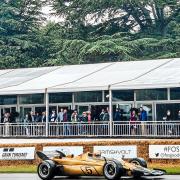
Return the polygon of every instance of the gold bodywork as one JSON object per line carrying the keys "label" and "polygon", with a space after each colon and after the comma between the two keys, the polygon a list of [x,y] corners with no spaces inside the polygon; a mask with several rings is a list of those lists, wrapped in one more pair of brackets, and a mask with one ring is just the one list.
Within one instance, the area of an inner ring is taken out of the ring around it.
{"label": "gold bodywork", "polygon": [[[103,169],[105,164],[108,159],[105,159],[105,158],[95,154],[90,153],[87,153],[74,157],[70,155],[65,157],[60,158],[58,157],[53,157],[52,160],[58,165],[63,168],[62,170],[64,175],[74,176],[78,175],[77,176],[87,175],[90,176],[103,176]],[[124,170],[126,170],[126,174],[128,175],[132,175],[131,173],[135,166],[134,164],[127,162],[121,159],[118,159],[118,160],[122,165]]]}
{"label": "gold bodywork", "polygon": [[68,156],[60,158],[56,157],[52,158],[53,161],[60,166],[62,166],[64,175],[76,176],[81,175],[85,175],[102,176],[103,174],[103,168],[105,163],[105,159],[101,157],[97,157],[93,154],[90,155],[90,153],[86,153],[75,157]]}

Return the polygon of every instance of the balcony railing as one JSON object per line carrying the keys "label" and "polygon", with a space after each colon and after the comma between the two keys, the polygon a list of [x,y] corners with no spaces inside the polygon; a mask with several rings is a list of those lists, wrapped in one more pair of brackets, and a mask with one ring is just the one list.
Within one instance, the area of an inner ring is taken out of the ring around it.
{"label": "balcony railing", "polygon": [[[129,122],[113,122],[112,125],[108,122],[104,122],[94,122],[88,123],[80,122],[74,123],[70,122],[64,123],[48,123],[48,128],[46,128],[46,123],[0,123],[0,137],[57,137],[138,137],[153,138],[151,137],[164,138],[169,137],[176,138],[180,137],[180,121],[173,121],[169,122],[165,121],[158,121],[154,122],[150,121],[145,123],[137,122],[133,124]],[[112,126],[112,131],[110,130]]]}

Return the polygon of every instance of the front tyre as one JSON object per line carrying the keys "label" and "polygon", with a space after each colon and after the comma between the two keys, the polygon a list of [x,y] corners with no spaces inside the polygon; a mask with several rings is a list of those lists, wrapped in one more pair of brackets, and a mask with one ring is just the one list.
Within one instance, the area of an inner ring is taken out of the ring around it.
{"label": "front tyre", "polygon": [[123,172],[123,168],[121,164],[120,163],[113,160],[112,161],[108,161],[104,166],[104,170],[103,168],[105,178],[109,180],[113,180],[120,179],[120,176],[121,178]]}
{"label": "front tyre", "polygon": [[39,177],[43,180],[49,180],[53,179],[53,178],[55,174],[54,174],[56,166],[54,162],[50,160],[46,160],[42,162],[38,165],[37,172]]}
{"label": "front tyre", "polygon": [[[142,158],[133,158],[135,159],[131,159],[129,162],[142,167],[147,168],[147,162]],[[144,173],[136,171],[134,171],[133,174],[134,179],[140,179],[140,177],[144,175]]]}
{"label": "front tyre", "polygon": [[135,164],[135,165],[139,165],[145,168],[147,168],[147,162],[142,158],[134,158],[132,159],[128,162]]}

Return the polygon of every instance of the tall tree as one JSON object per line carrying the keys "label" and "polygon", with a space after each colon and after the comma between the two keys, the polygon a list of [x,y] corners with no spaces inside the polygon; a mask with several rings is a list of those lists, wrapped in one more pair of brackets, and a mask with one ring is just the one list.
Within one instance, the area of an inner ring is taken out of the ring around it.
{"label": "tall tree", "polygon": [[141,0],[143,1],[135,0],[82,0],[53,0],[53,6],[57,14],[63,15],[66,17],[67,25],[80,29],[87,27],[89,24],[93,25],[98,24],[96,29],[97,33],[102,33],[101,32],[109,34],[116,33],[120,31],[129,31],[129,32],[138,30],[150,34],[154,34],[154,33],[165,36],[167,33],[168,25],[178,17],[180,13],[180,5],[179,0]]}
{"label": "tall tree", "polygon": [[43,20],[41,10],[42,7],[46,1],[44,0],[38,1],[40,0],[1,0],[0,3],[0,68],[15,67],[24,67],[37,65],[41,64],[42,60],[43,48],[42,43],[41,45],[42,38],[39,33],[39,28]]}

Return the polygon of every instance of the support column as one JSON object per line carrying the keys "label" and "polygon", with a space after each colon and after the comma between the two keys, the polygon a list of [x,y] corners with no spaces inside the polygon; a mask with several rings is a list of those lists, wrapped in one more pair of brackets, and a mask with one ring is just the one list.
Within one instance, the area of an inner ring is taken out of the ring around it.
{"label": "support column", "polygon": [[72,110],[75,110],[75,96],[73,92],[72,95]]}
{"label": "support column", "polygon": [[109,116],[110,130],[110,136],[114,135],[113,134],[113,116],[112,103],[112,90],[109,89]]}
{"label": "support column", "polygon": [[46,137],[48,137],[48,133],[49,127],[48,123],[49,121],[49,95],[47,91],[47,87],[45,90],[45,97],[46,111]]}

